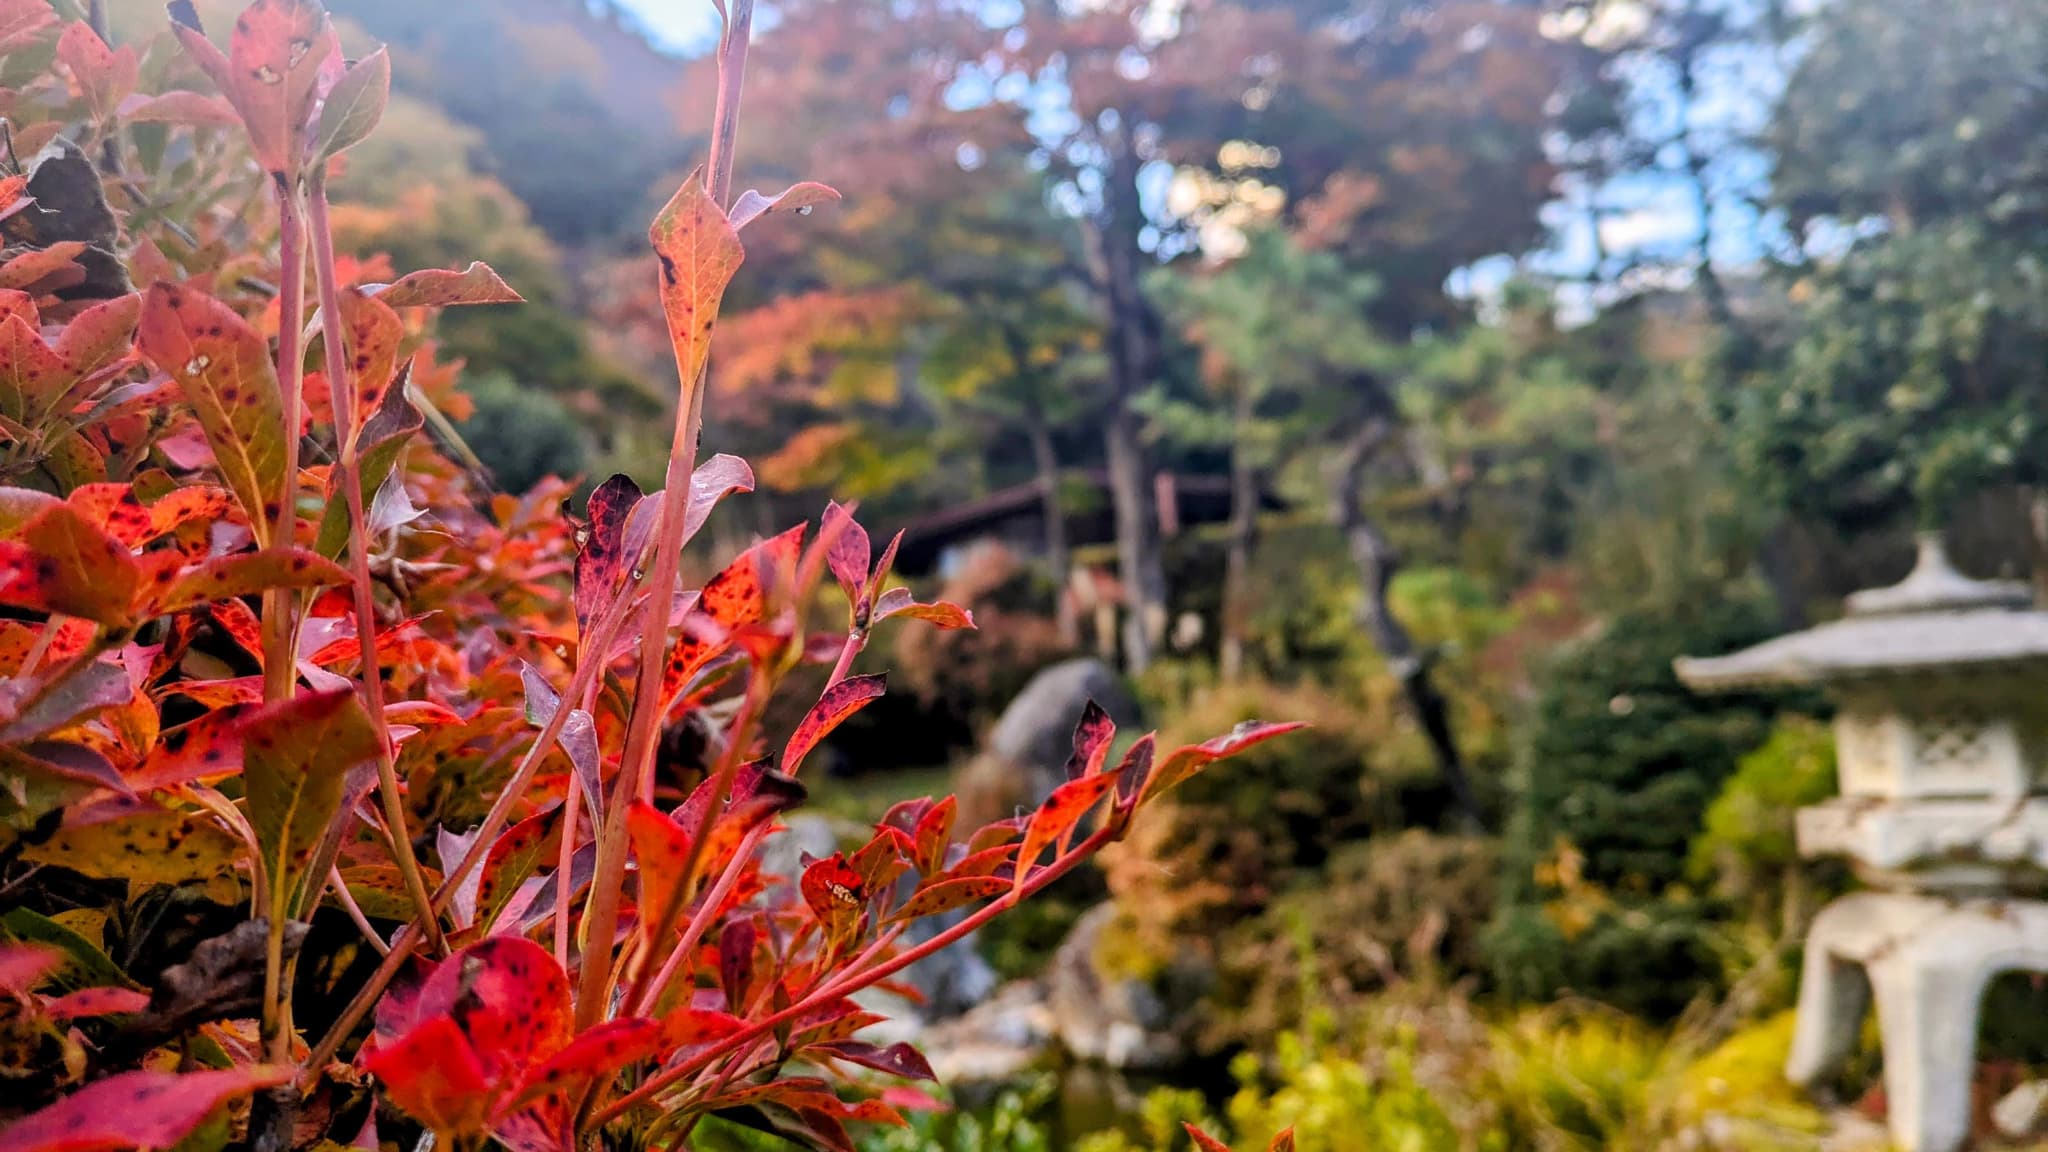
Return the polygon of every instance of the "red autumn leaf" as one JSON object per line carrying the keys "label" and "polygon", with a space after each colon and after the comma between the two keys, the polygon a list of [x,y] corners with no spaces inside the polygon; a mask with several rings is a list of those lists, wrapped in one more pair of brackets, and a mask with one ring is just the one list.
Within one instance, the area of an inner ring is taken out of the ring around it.
{"label": "red autumn leaf", "polygon": [[73,80],[96,120],[104,121],[112,117],[123,100],[132,93],[139,79],[139,60],[134,48],[126,46],[117,51],[111,49],[87,23],[75,22],[67,25],[58,42],[57,58],[70,72]]}
{"label": "red autumn leaf", "polygon": [[162,733],[153,749],[129,777],[129,783],[137,792],[223,778],[240,772],[242,757],[242,725],[254,707],[246,704],[231,704],[208,711],[195,720]]}
{"label": "red autumn leaf", "polygon": [[159,370],[175,379],[198,417],[226,484],[240,501],[259,543],[267,543],[285,483],[285,430],[281,396],[266,342],[239,315],[217,300],[188,288],[158,283],[145,296],[137,333],[139,349]]}
{"label": "red autumn leaf", "polygon": [[803,760],[814,747],[842,723],[886,692],[886,674],[847,677],[828,689],[797,726],[785,748],[781,762],[784,773],[795,775]]}
{"label": "red autumn leaf", "polygon": [[849,864],[862,878],[869,892],[883,892],[909,867],[908,857],[914,852],[914,844],[906,834],[893,827],[881,826],[874,837],[850,858]]}
{"label": "red autumn leaf", "polygon": [[909,1043],[899,1042],[885,1047],[849,1040],[811,1045],[811,1050],[824,1053],[836,1058],[907,1079],[936,1081],[936,1077],[925,1057]]}
{"label": "red autumn leaf", "polygon": [[975,625],[970,611],[945,601],[918,603],[908,588],[896,587],[885,591],[876,602],[870,621],[876,623],[897,616],[905,616],[926,621],[944,630],[973,629]]}
{"label": "red autumn leaf", "polygon": [[952,879],[995,876],[1013,863],[1017,847],[1011,843],[969,853],[945,872],[945,878]]}
{"label": "red autumn leaf", "polygon": [[861,876],[849,866],[842,852],[812,863],[803,871],[799,886],[806,903],[825,931],[828,938],[837,941],[849,936],[857,924],[870,895]]}
{"label": "red autumn leaf", "polygon": [[46,1108],[10,1125],[0,1136],[0,1152],[102,1152],[131,1148],[171,1148],[228,1100],[288,1081],[291,1069],[252,1068],[178,1073],[143,1071],[121,1073],[96,1082]]}
{"label": "red autumn leaf", "polygon": [[1033,816],[1027,829],[1017,859],[1015,883],[1021,889],[1041,854],[1049,847],[1065,839],[1079,822],[1114,785],[1118,777],[1105,773],[1070,781],[1056,788]]}
{"label": "red autumn leaf", "polygon": [[385,286],[366,286],[364,291],[391,308],[430,307],[524,303],[524,297],[510,287],[490,266],[479,261],[460,271],[439,269],[415,271]]}
{"label": "red autumn leaf", "polygon": [[690,834],[675,821],[644,801],[634,800],[627,813],[627,829],[639,870],[639,899],[643,917],[650,920],[663,914],[677,896],[678,887],[683,881],[683,868],[689,858]]}
{"label": "red autumn leaf", "polygon": [[802,525],[748,549],[703,587],[688,613],[664,674],[663,699],[671,702],[709,662],[732,647],[732,631],[760,621],[766,612],[768,584],[801,547]]}
{"label": "red autumn leaf", "polygon": [[1210,1136],[1191,1123],[1183,1122],[1182,1126],[1193,1140],[1200,1152],[1232,1152],[1229,1148],[1220,1141]]}
{"label": "red autumn leaf", "polygon": [[1071,780],[1094,774],[1100,769],[1116,731],[1114,722],[1105,710],[1091,698],[1087,703],[1073,735],[1073,751],[1066,765],[1065,778]]}
{"label": "red autumn leaf", "polygon": [[143,618],[166,615],[201,605],[256,594],[276,588],[303,588],[342,585],[350,581],[346,570],[313,552],[292,548],[217,557],[173,573],[174,579],[144,597],[138,611]]}
{"label": "red autumn leaf", "polygon": [[625,533],[630,514],[644,496],[638,485],[627,476],[616,474],[592,492],[587,505],[587,524],[580,533],[574,569],[574,601],[580,635],[587,635],[592,621],[626,586],[626,577],[639,558],[625,553]]}
{"label": "red autumn leaf", "polygon": [[0,289],[21,290],[37,296],[49,294],[83,283],[86,272],[76,263],[89,247],[84,241],[60,241],[43,248],[26,250],[0,266]]}
{"label": "red autumn leaf", "polygon": [[988,875],[956,879],[946,879],[924,886],[889,918],[893,921],[909,921],[946,912],[985,899],[1003,894],[1014,886],[1011,880]]}
{"label": "red autumn leaf", "polygon": [[977,830],[969,837],[966,847],[971,855],[997,846],[1014,843],[1021,838],[1031,818],[1028,813],[988,824]]}
{"label": "red autumn leaf", "polygon": [[923,876],[934,876],[944,871],[944,865],[958,811],[957,797],[947,796],[922,814],[912,832],[914,847],[913,862]]}
{"label": "red autumn leaf", "polygon": [[762,216],[774,212],[792,212],[798,214],[807,214],[817,205],[835,202],[841,199],[840,194],[828,186],[814,182],[799,182],[772,198],[752,189],[745,190],[735,201],[729,215],[735,232]]}
{"label": "red autumn leaf", "polygon": [[683,1008],[669,1013],[660,1020],[662,1048],[679,1052],[701,1045],[722,1040],[745,1029],[745,1022],[729,1013],[692,1008]]}
{"label": "red autumn leaf", "polygon": [[382,1082],[387,1095],[400,1109],[438,1130],[452,1134],[480,1132],[488,1119],[492,1086],[480,1059],[455,1020],[442,1016],[429,1019],[390,1042],[367,1048],[362,1061],[364,1069]]}
{"label": "red autumn leaf", "polygon": [[391,306],[356,289],[347,289],[341,295],[340,304],[345,340],[345,361],[354,380],[357,398],[354,408],[355,427],[345,432],[354,436],[381,404],[385,393],[397,375],[400,346],[405,336],[405,324]]}
{"label": "red autumn leaf", "polygon": [[179,0],[171,5],[175,32],[190,56],[205,70],[241,117],[257,159],[267,172],[295,181],[308,151],[313,111],[341,74],[340,48],[330,21],[317,0],[257,0],[238,18],[225,56],[206,38],[189,0]]}
{"label": "red autumn leaf", "polygon": [[116,987],[95,987],[81,989],[53,1000],[42,1007],[42,1014],[50,1020],[63,1020],[121,1014],[139,1013],[148,1007],[150,998],[148,994],[132,989]]}
{"label": "red autumn leaf", "polygon": [[627,1066],[656,1055],[669,1046],[662,1023],[642,1017],[603,1021],[575,1037],[570,1043],[526,1072],[508,1107],[515,1107],[540,1096],[579,1091]]}
{"label": "red autumn leaf", "polygon": [[1277,1134],[1269,1144],[1267,1152],[1294,1152],[1295,1146],[1294,1129],[1290,1127]]}
{"label": "red autumn leaf", "polygon": [[84,618],[111,628],[124,628],[134,622],[131,611],[143,573],[128,548],[94,526],[71,505],[51,505],[29,521],[14,539],[0,540],[0,605]]}
{"label": "red autumn leaf", "polygon": [[54,349],[69,371],[82,381],[94,379],[126,359],[131,351],[143,301],[141,295],[129,294],[101,302],[83,311],[66,323]]}
{"label": "red autumn leaf", "polygon": [[1301,722],[1274,723],[1247,721],[1236,726],[1231,732],[1198,745],[1185,746],[1170,754],[1156,766],[1141,796],[1142,803],[1162,794],[1210,764],[1233,755],[1257,744],[1305,727]]}
{"label": "red autumn leaf", "polygon": [[37,982],[63,962],[63,955],[52,948],[35,944],[0,944],[0,989],[17,997],[26,997]]}
{"label": "red autumn leaf", "polygon": [[850,601],[858,605],[864,597],[868,580],[870,560],[870,540],[866,531],[852,517],[850,510],[834,501],[829,503],[821,524],[821,535],[832,541],[825,560]]}
{"label": "red autumn leaf", "polygon": [[659,280],[663,309],[684,391],[694,388],[710,350],[710,336],[726,288],[745,256],[733,223],[702,183],[699,175],[693,173],[656,218],[649,234],[660,265]]}
{"label": "red autumn leaf", "polygon": [[97,526],[131,549],[138,549],[194,521],[231,520],[234,504],[233,496],[224,490],[201,484],[179,488],[146,505],[130,483],[87,484],[73,491],[66,501]]}
{"label": "red autumn leaf", "polygon": [[57,22],[57,16],[46,0],[0,0],[0,54],[12,52],[37,38],[41,32]]}

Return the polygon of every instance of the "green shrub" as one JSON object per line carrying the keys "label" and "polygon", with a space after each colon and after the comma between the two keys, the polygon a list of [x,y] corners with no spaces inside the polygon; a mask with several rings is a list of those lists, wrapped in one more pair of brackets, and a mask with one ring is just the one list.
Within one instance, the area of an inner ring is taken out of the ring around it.
{"label": "green shrub", "polygon": [[1482,943],[1495,989],[1511,1002],[1541,1002],[1569,994],[1588,998],[1653,1019],[1671,1019],[1700,997],[1715,991],[1723,975],[1718,927],[1697,901],[1658,898],[1617,902],[1596,893],[1542,905],[1524,904],[1503,906],[1485,932]]}
{"label": "green shrub", "polygon": [[1689,873],[1696,882],[1711,883],[1724,894],[1736,899],[1751,897],[1776,882],[1786,869],[1800,866],[1795,840],[1794,813],[1798,808],[1823,801],[1836,793],[1836,762],[1833,735],[1827,727],[1807,717],[1786,716],[1765,743],[1741,759],[1736,770],[1707,811],[1703,829],[1689,850]]}
{"label": "green shrub", "polygon": [[558,400],[547,393],[524,387],[506,375],[492,374],[467,382],[465,390],[475,404],[475,412],[458,427],[461,435],[489,471],[501,491],[524,492],[541,479],[550,476],[569,478],[583,471],[588,447],[579,429],[580,424]]}
{"label": "green shrub", "polygon": [[1342,1012],[1393,979],[1451,984],[1483,971],[1482,933],[1492,911],[1499,864],[1494,841],[1436,834],[1417,829],[1339,848],[1325,870],[1303,881],[1255,918],[1231,930],[1224,943],[1222,979],[1216,999],[1233,1010],[1217,1014],[1209,1030],[1211,1039],[1264,1047],[1281,1031],[1303,1028],[1318,1007]]}

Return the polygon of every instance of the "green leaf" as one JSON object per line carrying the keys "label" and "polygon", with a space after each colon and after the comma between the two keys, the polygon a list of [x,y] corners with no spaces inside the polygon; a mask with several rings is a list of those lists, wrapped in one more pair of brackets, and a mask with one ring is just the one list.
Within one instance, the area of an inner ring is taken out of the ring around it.
{"label": "green leaf", "polygon": [[380,46],[375,52],[349,67],[324,103],[317,132],[317,154],[323,157],[333,156],[366,139],[380,122],[389,100],[391,81],[391,65],[387,50]]}
{"label": "green leaf", "polygon": [[340,805],[349,770],[377,756],[380,741],[370,719],[351,689],[306,694],[266,707],[251,717],[244,729],[244,777],[250,817],[261,852],[260,865],[271,886],[273,923],[281,923],[292,906],[291,897]]}
{"label": "green leaf", "polygon": [[133,980],[101,950],[83,936],[47,917],[26,908],[14,908],[0,915],[0,932],[13,941],[48,945],[65,954],[65,964],[53,978],[62,992],[81,988],[115,986],[134,989],[142,986]]}

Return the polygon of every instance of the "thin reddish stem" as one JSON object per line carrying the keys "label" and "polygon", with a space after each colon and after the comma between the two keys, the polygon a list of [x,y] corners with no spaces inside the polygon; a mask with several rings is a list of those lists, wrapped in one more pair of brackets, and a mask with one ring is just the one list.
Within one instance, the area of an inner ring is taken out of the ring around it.
{"label": "thin reddish stem", "polygon": [[447,955],[448,947],[410,839],[395,762],[395,746],[385,713],[372,577],[369,561],[371,543],[362,493],[355,418],[357,387],[348,353],[324,179],[316,174],[310,183],[310,230],[319,298],[328,386],[333,408],[339,452],[335,468],[347,508],[350,529],[349,552],[358,647],[361,654],[361,677],[367,710],[378,739],[378,772],[380,797],[396,863],[415,907],[417,920],[436,954]]}
{"label": "thin reddish stem", "polygon": [[[304,223],[296,185],[280,177],[274,185],[280,220],[280,265],[278,343],[276,367],[285,419],[283,481],[273,522],[268,528],[269,542],[279,547],[290,547],[295,537],[300,446],[303,417],[303,334],[305,294]],[[275,589],[264,595],[264,700],[274,702],[290,697],[296,681],[296,614],[299,594],[293,589]]]}

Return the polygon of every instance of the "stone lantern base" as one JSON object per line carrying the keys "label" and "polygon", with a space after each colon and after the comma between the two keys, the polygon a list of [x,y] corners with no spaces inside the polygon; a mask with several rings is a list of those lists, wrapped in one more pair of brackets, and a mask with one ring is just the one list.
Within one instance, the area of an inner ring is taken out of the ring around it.
{"label": "stone lantern base", "polygon": [[1862,892],[1835,901],[1817,915],[1807,939],[1795,1034],[1786,1070],[1791,1081],[1812,1088],[1835,1074],[1856,1046],[1866,1012],[1874,998],[1884,1053],[1884,1079],[1893,1141],[1905,1152],[1957,1152],[1970,1134],[1972,1077],[1981,997],[1993,977],[2010,970],[2048,972],[2048,901],[1961,899],[1892,892]]}

